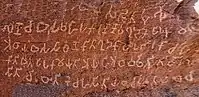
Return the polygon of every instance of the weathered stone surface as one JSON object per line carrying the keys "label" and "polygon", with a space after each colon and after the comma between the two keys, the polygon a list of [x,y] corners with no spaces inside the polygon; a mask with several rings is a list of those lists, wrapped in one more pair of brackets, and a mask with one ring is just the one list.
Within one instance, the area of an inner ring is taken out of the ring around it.
{"label": "weathered stone surface", "polygon": [[198,89],[199,75],[198,55],[199,51],[199,25],[198,27],[199,20],[198,16],[193,7],[196,0],[184,0],[180,2],[173,0],[1,0],[0,3],[0,90],[0,97],[199,97]]}
{"label": "weathered stone surface", "polygon": [[16,85],[14,89],[13,88],[13,92],[12,97],[57,97],[63,93],[61,92],[63,92],[68,89],[66,87],[62,85],[57,86],[47,85],[49,86],[45,85]]}

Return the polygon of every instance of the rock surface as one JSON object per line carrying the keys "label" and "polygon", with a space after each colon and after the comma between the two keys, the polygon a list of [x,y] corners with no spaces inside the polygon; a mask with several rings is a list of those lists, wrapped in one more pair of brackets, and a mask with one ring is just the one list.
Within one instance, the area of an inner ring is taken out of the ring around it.
{"label": "rock surface", "polygon": [[180,1],[172,0],[1,0],[0,3],[0,97],[198,97],[199,95],[199,34],[199,17],[193,8],[194,4],[197,0],[184,0]]}

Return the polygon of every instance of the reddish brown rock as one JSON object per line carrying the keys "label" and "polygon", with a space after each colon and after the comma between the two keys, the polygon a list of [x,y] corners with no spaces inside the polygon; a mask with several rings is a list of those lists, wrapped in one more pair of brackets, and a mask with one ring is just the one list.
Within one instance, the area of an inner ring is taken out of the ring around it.
{"label": "reddish brown rock", "polygon": [[0,97],[192,97],[199,96],[198,87],[199,77],[198,54],[199,50],[198,35],[199,31],[198,24],[198,16],[192,7],[197,0],[183,0],[181,3],[174,0],[118,0],[48,0],[41,1],[37,0],[4,0],[0,2],[0,73]]}

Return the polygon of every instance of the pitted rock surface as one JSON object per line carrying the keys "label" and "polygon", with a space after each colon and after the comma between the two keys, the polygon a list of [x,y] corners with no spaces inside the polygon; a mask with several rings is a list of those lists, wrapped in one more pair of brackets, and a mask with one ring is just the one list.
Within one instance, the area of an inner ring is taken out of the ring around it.
{"label": "pitted rock surface", "polygon": [[197,0],[183,0],[179,2],[175,0],[1,0],[0,3],[0,97],[198,97],[199,69],[198,61],[199,47],[199,17],[193,8],[194,4]]}

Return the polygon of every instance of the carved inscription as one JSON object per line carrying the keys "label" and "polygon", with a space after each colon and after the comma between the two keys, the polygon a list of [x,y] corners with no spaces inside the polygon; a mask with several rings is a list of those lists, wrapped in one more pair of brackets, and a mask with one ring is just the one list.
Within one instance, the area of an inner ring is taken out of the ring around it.
{"label": "carved inscription", "polygon": [[[199,82],[197,60],[199,49],[197,36],[195,37],[191,34],[198,32],[197,21],[186,26],[181,26],[179,18],[176,16],[171,16],[165,9],[168,2],[164,4],[159,4],[159,2],[152,7],[144,6],[137,0],[128,0],[124,1],[112,0],[105,1],[101,0],[85,1],[86,0],[78,1],[65,2],[62,0],[58,0],[53,7],[62,6],[64,11],[53,10],[53,12],[48,12],[49,16],[41,19],[29,18],[22,20],[9,21],[0,23],[0,60],[2,71],[2,78],[6,80],[2,83],[10,83],[10,80],[17,81],[10,84],[12,85],[22,82],[25,84],[41,84],[58,86],[61,85],[65,85],[73,90],[77,95],[80,91],[83,93],[89,92],[93,90],[107,90],[134,89],[153,88],[171,83],[179,84]],[[176,24],[169,21],[171,17],[176,21]],[[50,14],[57,14],[57,17],[51,17]],[[32,14],[37,10],[36,6],[32,13]],[[63,16],[58,16],[60,12]],[[82,95],[77,97],[83,97]]]}

